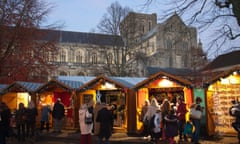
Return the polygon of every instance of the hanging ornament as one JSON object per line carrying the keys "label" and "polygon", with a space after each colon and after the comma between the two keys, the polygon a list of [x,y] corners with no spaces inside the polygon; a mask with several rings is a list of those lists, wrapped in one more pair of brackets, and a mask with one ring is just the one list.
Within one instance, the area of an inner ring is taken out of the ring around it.
{"label": "hanging ornament", "polygon": [[101,94],[99,90],[98,89],[96,96],[97,102],[101,102]]}

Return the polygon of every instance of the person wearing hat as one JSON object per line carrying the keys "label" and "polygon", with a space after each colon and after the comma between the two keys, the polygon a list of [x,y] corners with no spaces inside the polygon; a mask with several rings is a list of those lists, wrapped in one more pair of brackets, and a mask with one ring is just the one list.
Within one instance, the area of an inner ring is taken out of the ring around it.
{"label": "person wearing hat", "polygon": [[[177,106],[176,108],[176,112],[178,120],[178,125],[179,131],[178,129],[179,133],[179,140],[181,141],[183,137],[182,137],[183,135],[184,127],[186,123],[186,113],[188,112],[186,108],[186,103],[185,105],[183,97],[179,97],[178,100]],[[184,136],[184,140],[187,141],[187,138],[185,134]]]}
{"label": "person wearing hat", "polygon": [[64,115],[65,111],[64,106],[61,102],[61,100],[59,97],[53,107],[52,115],[54,120],[54,132],[58,132],[60,133],[62,129],[63,117],[64,119],[65,113]]}

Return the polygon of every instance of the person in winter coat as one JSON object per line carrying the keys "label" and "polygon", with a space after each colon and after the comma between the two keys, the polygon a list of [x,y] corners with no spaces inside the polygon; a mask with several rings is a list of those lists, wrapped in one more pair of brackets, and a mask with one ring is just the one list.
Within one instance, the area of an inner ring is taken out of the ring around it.
{"label": "person in winter coat", "polygon": [[46,125],[46,129],[48,133],[49,131],[49,122],[50,112],[51,114],[50,106],[48,105],[43,105],[41,110],[41,114],[40,127],[40,132],[42,132],[44,128],[45,124]]}
{"label": "person in winter coat", "polygon": [[6,137],[10,128],[10,123],[11,113],[9,107],[3,102],[1,102],[0,105],[0,144],[6,144]]}
{"label": "person in winter coat", "polygon": [[171,109],[168,114],[164,117],[165,121],[165,134],[166,138],[170,140],[170,144],[174,144],[174,137],[178,135],[178,120],[176,114],[175,116],[175,111],[172,109]]}
{"label": "person in winter coat", "polygon": [[161,129],[160,127],[162,119],[161,114],[160,108],[159,107],[154,115],[153,120],[153,126],[154,126],[152,130],[152,133],[151,134],[153,138],[155,143],[158,143],[159,141],[160,136],[161,138]]}
{"label": "person in winter coat", "polygon": [[143,125],[142,129],[143,129],[141,133],[142,136],[148,136],[148,127],[147,123],[144,123],[143,119],[144,121],[144,117],[148,110],[148,108],[150,104],[149,105],[149,101],[150,100],[146,99],[143,106],[142,105],[141,113],[139,119],[142,123],[143,121]]}
{"label": "person in winter coat", "polygon": [[23,103],[19,103],[18,109],[17,109],[15,118],[17,131],[17,137],[19,142],[21,142],[25,141],[25,130],[27,117],[27,113],[26,108],[25,108]]}
{"label": "person in winter coat", "polygon": [[35,131],[36,117],[38,114],[37,108],[35,107],[35,103],[32,101],[30,101],[28,105],[27,112],[27,137],[33,137],[35,135]]}
{"label": "person in winter coat", "polygon": [[80,138],[80,144],[92,144],[91,132],[92,130],[93,123],[89,124],[86,124],[85,121],[85,117],[87,116],[92,117],[92,114],[88,112],[88,108],[86,104],[84,104],[80,107],[79,112],[79,123],[81,135]]}
{"label": "person in winter coat", "polygon": [[179,138],[180,142],[182,140],[182,136],[184,135],[184,140],[187,141],[187,139],[186,135],[183,134],[185,124],[186,124],[186,113],[188,112],[186,108],[186,103],[185,105],[184,100],[181,96],[178,100],[178,102],[176,112],[178,119],[179,136]]}
{"label": "person in winter coat", "polygon": [[113,116],[111,110],[111,106],[106,106],[99,111],[98,112],[97,116],[96,121],[100,123],[100,128],[98,136],[99,138],[98,144],[103,144],[103,140],[105,137],[105,144],[109,144],[109,139],[112,134],[112,118]]}
{"label": "person in winter coat", "polygon": [[101,103],[102,102],[97,102],[95,107],[93,111],[94,115],[94,135],[98,135],[99,133],[100,127],[100,123],[96,121],[96,117],[98,113],[101,109],[105,107],[105,104]]}
{"label": "person in winter coat", "polygon": [[[200,143],[199,142],[200,127],[201,123],[200,125],[201,118],[195,118],[190,115],[190,118],[194,126],[194,128],[195,128],[192,136],[192,140],[190,140],[196,144]],[[195,103],[193,103],[190,108],[194,108],[198,111],[203,112],[203,106],[202,108],[200,104],[202,101],[203,100],[199,97],[197,97],[195,101],[197,102]]]}
{"label": "person in winter coat", "polygon": [[59,97],[53,107],[52,115],[54,120],[53,125],[54,123],[54,132],[62,133],[61,132],[63,123],[63,119],[65,115],[65,111],[64,106],[61,102],[61,100]]}
{"label": "person in winter coat", "polygon": [[[163,101],[163,102],[160,107],[161,109],[162,119],[163,117],[162,122],[162,128],[164,128],[166,124],[165,121],[164,116],[165,118],[166,114],[167,116],[171,108],[171,106],[169,101],[166,97]],[[163,139],[167,138],[165,136],[165,129],[162,129],[162,139]]]}
{"label": "person in winter coat", "polygon": [[150,124],[151,120],[155,114],[157,110],[158,108],[159,110],[159,105],[156,99],[154,98],[152,98],[150,103],[150,107],[149,105],[148,110],[145,115],[143,120],[145,124],[145,125],[148,129],[147,133],[151,135],[151,141],[154,141],[154,138],[151,133],[152,132],[152,128],[151,130],[152,127],[150,128],[151,125]]}

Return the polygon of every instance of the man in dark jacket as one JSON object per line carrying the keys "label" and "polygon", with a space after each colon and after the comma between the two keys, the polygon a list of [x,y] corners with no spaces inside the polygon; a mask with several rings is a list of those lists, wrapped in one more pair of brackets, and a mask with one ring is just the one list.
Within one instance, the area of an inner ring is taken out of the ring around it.
{"label": "man in dark jacket", "polygon": [[6,137],[10,128],[10,122],[11,114],[10,110],[7,105],[3,102],[1,102],[0,105],[0,144],[6,144]]}
{"label": "man in dark jacket", "polygon": [[109,139],[112,133],[112,117],[111,106],[106,106],[99,111],[98,112],[97,116],[96,121],[100,123],[100,130],[98,135],[99,139],[99,140],[98,144],[102,144],[103,138],[105,138],[106,142],[104,143],[109,144]]}
{"label": "man in dark jacket", "polygon": [[61,99],[59,97],[54,105],[53,109],[52,114],[54,121],[54,132],[61,132],[63,123],[63,119],[65,115],[64,113],[65,113],[64,105],[61,103]]}

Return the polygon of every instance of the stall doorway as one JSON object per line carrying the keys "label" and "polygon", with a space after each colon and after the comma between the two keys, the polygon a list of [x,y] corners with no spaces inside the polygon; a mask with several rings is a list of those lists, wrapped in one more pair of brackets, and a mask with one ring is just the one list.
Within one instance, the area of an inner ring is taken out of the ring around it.
{"label": "stall doorway", "polygon": [[107,104],[112,106],[113,118],[113,127],[116,129],[124,129],[124,128],[126,125],[126,98],[125,93],[121,92],[123,91],[115,90],[103,90],[105,91],[100,91],[101,95],[101,102],[103,102]]}

